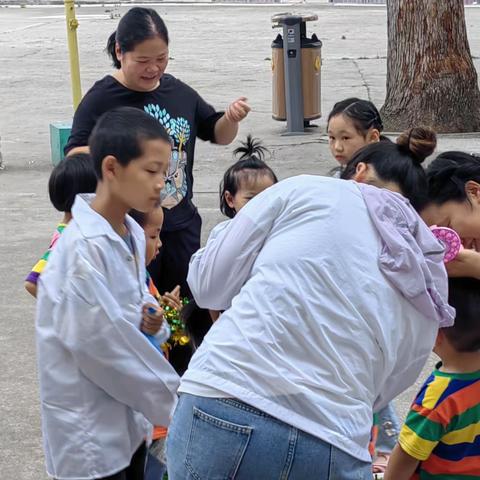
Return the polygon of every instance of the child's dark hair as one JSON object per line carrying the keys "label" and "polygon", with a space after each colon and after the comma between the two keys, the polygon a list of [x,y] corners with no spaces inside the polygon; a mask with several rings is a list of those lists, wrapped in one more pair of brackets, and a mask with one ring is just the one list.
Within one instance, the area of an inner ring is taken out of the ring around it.
{"label": "child's dark hair", "polygon": [[139,211],[134,209],[133,209],[128,212],[128,216],[132,217],[143,229],[146,225],[148,217],[148,213]]}
{"label": "child's dark hair", "polygon": [[383,141],[368,145],[357,152],[347,165],[342,173],[341,178],[346,179],[354,178],[358,164],[363,163],[372,165],[380,181],[396,183],[404,196],[408,199],[418,212],[427,204],[427,180],[425,171],[421,165],[427,156],[432,154],[436,146],[436,134],[430,129],[422,127],[415,127],[401,134],[395,143],[388,141]]}
{"label": "child's dark hair", "polygon": [[449,278],[449,304],[456,309],[456,316],[454,325],[451,327],[441,329],[457,352],[473,352],[480,351],[480,280],[472,278]]}
{"label": "child's dark hair", "polygon": [[141,156],[143,148],[143,142],[150,140],[163,140],[171,145],[171,140],[165,129],[156,119],[139,109],[131,107],[120,107],[104,113],[97,122],[89,138],[89,146],[94,168],[98,179],[102,179],[102,163],[104,158],[109,155],[114,156],[122,166],[126,166],[133,160]]}
{"label": "child's dark hair", "polygon": [[[143,228],[147,225],[149,214],[152,212],[142,212],[135,209],[131,209],[128,213],[128,215],[132,218]],[[154,209],[160,208],[161,207],[161,203],[160,198],[158,202],[154,205]]]}
{"label": "child's dark hair", "polygon": [[228,191],[233,197],[240,188],[242,182],[248,182],[265,175],[270,177],[273,183],[277,183],[278,179],[273,171],[264,161],[265,155],[269,152],[267,148],[263,146],[261,142],[248,134],[246,141],[240,143],[242,144],[233,151],[234,156],[238,158],[237,162],[230,166],[225,173],[221,182],[219,191],[220,199],[220,209],[223,214],[232,219],[237,212],[229,206],[224,195]]}
{"label": "child's dark hair", "polygon": [[480,156],[457,151],[449,151],[441,154],[431,163],[427,169],[428,191],[429,201],[439,205],[451,200],[459,202],[462,202],[468,199],[465,186],[468,181],[474,181],[480,184]]}
{"label": "child's dark hair", "polygon": [[94,193],[96,189],[97,179],[93,166],[92,160],[89,154],[83,153],[77,153],[67,157],[56,166],[51,173],[48,186],[50,200],[54,207],[61,212],[71,213],[71,211],[76,195],[82,193]]}
{"label": "child's dark hair", "polygon": [[169,38],[167,27],[162,19],[155,10],[149,8],[139,7],[133,7],[122,18],[119,23],[116,31],[111,34],[108,40],[106,50],[110,57],[115,68],[120,69],[121,65],[117,57],[115,49],[117,43],[122,53],[130,52],[139,44],[146,40],[156,37],[162,38],[168,46]]}
{"label": "child's dark hair", "polygon": [[379,111],[372,102],[352,97],[336,103],[329,115],[327,125],[333,117],[341,114],[349,118],[352,122],[358,132],[365,137],[370,128],[378,129],[379,133],[383,131],[383,125]]}

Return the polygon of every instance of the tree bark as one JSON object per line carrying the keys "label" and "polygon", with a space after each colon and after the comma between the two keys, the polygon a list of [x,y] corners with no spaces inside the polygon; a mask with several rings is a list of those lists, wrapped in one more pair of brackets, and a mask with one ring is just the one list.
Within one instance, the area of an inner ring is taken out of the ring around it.
{"label": "tree bark", "polygon": [[439,133],[480,131],[480,94],[477,74],[472,59],[468,42],[465,19],[464,0],[387,0],[388,31],[387,80],[387,93],[385,103],[381,111],[386,130],[402,131],[411,127],[421,125],[429,126]]}

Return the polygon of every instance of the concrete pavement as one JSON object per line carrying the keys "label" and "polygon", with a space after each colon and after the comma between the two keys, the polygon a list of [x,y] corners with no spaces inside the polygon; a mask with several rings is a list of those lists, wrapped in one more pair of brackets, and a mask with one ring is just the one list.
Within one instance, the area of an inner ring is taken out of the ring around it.
{"label": "concrete pavement", "polygon": [[[72,111],[63,7],[0,8],[0,123],[1,149],[6,167],[0,174],[0,228],[2,243],[0,250],[0,366],[0,452],[0,479],[5,480],[41,480],[45,478],[41,441],[35,361],[34,328],[34,302],[23,289],[23,278],[45,249],[59,216],[48,203],[47,182],[50,170],[48,124],[54,121],[71,119]],[[196,88],[209,101],[221,109],[237,96],[247,95],[254,111],[242,125],[240,139],[250,132],[263,140],[273,153],[270,163],[281,178],[301,173],[325,174],[333,165],[323,133],[325,120],[318,121],[320,127],[307,137],[281,137],[285,125],[271,120],[271,86],[270,45],[277,32],[271,29],[270,18],[272,14],[292,9],[285,5],[247,6],[161,4],[156,8],[165,19],[171,33],[171,58],[169,71]],[[336,7],[319,3],[291,7],[295,10],[318,12],[319,20],[308,24],[308,31],[316,33],[323,42],[323,109],[325,116],[335,102],[348,96],[358,96],[371,99],[380,106],[385,94],[386,57],[386,9],[381,7]],[[111,20],[106,6],[84,6],[76,11],[80,22],[79,37],[83,91],[112,69],[103,51],[108,35],[116,28],[116,20]],[[219,219],[217,191],[221,175],[230,163],[232,147],[219,147],[198,142],[195,170],[195,198],[204,219],[204,237]],[[480,66],[480,9],[466,9],[471,49],[478,70]],[[480,136],[441,136],[439,150],[458,149],[480,152]],[[399,411],[405,412],[414,392],[414,387],[402,395],[398,402]]]}

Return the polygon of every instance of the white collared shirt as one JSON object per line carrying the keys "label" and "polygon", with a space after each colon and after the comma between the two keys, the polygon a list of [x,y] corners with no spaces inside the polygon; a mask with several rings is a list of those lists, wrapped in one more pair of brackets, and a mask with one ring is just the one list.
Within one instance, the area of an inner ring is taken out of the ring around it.
{"label": "white collared shirt", "polygon": [[370,218],[361,193],[353,182],[315,176],[299,176],[282,181],[261,193],[249,202],[228,225],[221,227],[203,249],[192,257],[187,281],[199,307],[225,311],[215,323],[194,355],[182,380],[179,391],[197,395],[235,397],[291,425],[311,434],[364,461],[372,460],[367,450],[373,414],[416,380],[433,346],[439,323],[419,312],[383,275],[378,264],[381,240]]}
{"label": "white collared shirt", "polygon": [[51,255],[45,270],[40,277],[37,305],[36,330],[44,447],[48,474],[58,479],[91,479],[112,475],[128,466],[135,451],[150,434],[152,424],[168,426],[175,401],[179,378],[164,357],[152,346],[139,329],[144,303],[157,303],[147,291],[145,279],[145,239],[143,230],[128,216],[126,222],[133,240],[135,255],[105,219],[90,208],[87,202],[91,196],[81,195],[76,198],[72,211],[73,219],[63,233]]}

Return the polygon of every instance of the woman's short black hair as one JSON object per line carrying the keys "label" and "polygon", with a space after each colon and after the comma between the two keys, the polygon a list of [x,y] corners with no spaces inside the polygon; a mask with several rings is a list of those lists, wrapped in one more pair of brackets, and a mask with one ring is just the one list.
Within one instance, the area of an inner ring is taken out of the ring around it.
{"label": "woman's short black hair", "polygon": [[456,314],[454,326],[442,329],[454,348],[459,352],[476,352],[480,351],[480,325],[479,316],[480,294],[480,280],[472,278],[449,278],[449,304],[456,309]]}
{"label": "woman's short black hair", "polygon": [[429,201],[435,204],[440,205],[448,201],[465,201],[467,197],[465,186],[468,181],[474,181],[480,184],[480,156],[459,151],[449,151],[441,154],[427,167],[428,193]]}
{"label": "woman's short black hair", "polygon": [[143,152],[143,142],[150,140],[162,140],[171,145],[170,137],[162,125],[156,119],[139,109],[131,107],[119,107],[103,114],[98,120],[89,138],[89,146],[94,168],[98,179],[102,179],[102,163],[104,158],[109,155],[114,156],[122,166],[126,166],[133,160],[140,157]]}
{"label": "woman's short black hair", "polygon": [[71,211],[76,195],[82,193],[94,193],[96,189],[97,179],[90,155],[85,153],[77,153],[67,157],[58,164],[53,170],[50,176],[48,185],[49,191],[49,195],[51,202],[56,209],[61,212],[71,213]]}
{"label": "woman's short black hair", "polygon": [[431,129],[420,127],[415,127],[401,134],[396,143],[389,141],[383,141],[367,145],[354,155],[342,173],[341,178],[346,179],[354,178],[358,164],[363,163],[372,165],[380,181],[396,183],[399,187],[401,192],[411,203],[414,208],[418,211],[422,210],[427,202],[427,180],[425,171],[421,165],[427,156],[432,154],[436,146],[436,135]]}
{"label": "woman's short black hair", "polygon": [[352,97],[336,103],[329,115],[327,125],[333,117],[341,114],[349,118],[352,122],[358,132],[365,137],[370,128],[374,128],[381,132],[383,131],[383,125],[379,111],[374,104],[370,101]]}
{"label": "woman's short black hair", "polygon": [[267,148],[263,146],[261,142],[248,134],[246,141],[241,143],[239,147],[234,150],[234,156],[238,158],[237,162],[228,168],[224,175],[219,187],[220,207],[221,212],[229,218],[233,218],[237,213],[233,208],[229,206],[224,195],[228,191],[233,197],[238,191],[242,182],[247,182],[264,175],[269,176],[273,183],[277,183],[278,179],[273,171],[264,161],[265,156],[268,152]]}
{"label": "woman's short black hair", "polygon": [[106,50],[112,61],[114,67],[120,69],[121,65],[117,57],[115,49],[117,43],[122,53],[133,51],[137,45],[144,41],[156,37],[160,37],[168,46],[169,38],[167,27],[162,19],[154,9],[142,7],[133,7],[123,16],[119,23],[116,31],[111,34],[108,40]]}

